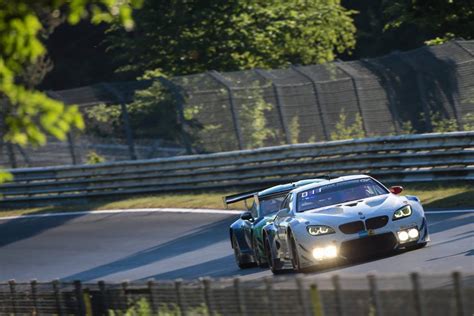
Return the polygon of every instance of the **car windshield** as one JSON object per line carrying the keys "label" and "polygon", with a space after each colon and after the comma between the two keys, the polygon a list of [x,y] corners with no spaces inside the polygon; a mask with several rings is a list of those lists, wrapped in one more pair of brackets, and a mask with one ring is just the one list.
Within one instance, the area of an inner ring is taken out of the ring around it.
{"label": "car windshield", "polygon": [[285,197],[285,195],[280,195],[282,196],[275,196],[271,198],[260,200],[260,214],[261,216],[265,216],[278,211]]}
{"label": "car windshield", "polygon": [[362,179],[350,180],[331,184],[304,191],[297,194],[297,211],[302,212],[309,210],[343,203],[389,193],[388,190],[375,181],[369,178],[364,178]]}

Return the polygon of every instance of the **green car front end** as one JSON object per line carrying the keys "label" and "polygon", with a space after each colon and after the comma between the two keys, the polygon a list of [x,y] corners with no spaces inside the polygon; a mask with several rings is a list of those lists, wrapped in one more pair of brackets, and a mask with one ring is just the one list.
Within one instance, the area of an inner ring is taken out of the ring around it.
{"label": "green car front end", "polygon": [[264,247],[263,227],[273,220],[276,214],[280,209],[281,203],[289,192],[294,189],[301,186],[317,182],[325,181],[325,179],[306,179],[306,180],[274,186],[264,190],[256,191],[252,191],[224,197],[224,202],[226,206],[233,203],[250,199],[254,199],[251,207],[245,212],[241,214],[240,218],[233,223],[230,227],[230,239],[237,265],[241,268],[246,268],[256,264],[261,267],[265,267],[267,265]]}

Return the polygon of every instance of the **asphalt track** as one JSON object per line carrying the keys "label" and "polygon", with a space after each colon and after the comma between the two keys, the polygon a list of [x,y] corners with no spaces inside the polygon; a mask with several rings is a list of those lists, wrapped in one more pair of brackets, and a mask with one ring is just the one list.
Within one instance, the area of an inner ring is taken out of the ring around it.
{"label": "asphalt track", "polygon": [[[240,270],[236,267],[228,238],[228,228],[238,215],[219,212],[195,211],[191,212],[153,211],[142,210],[137,212],[76,213],[63,216],[24,217],[0,219],[0,282],[13,279],[19,282],[34,279],[41,281],[49,281],[53,279],[92,281],[102,280],[117,282],[125,280],[164,279],[173,279],[177,278],[192,279],[203,276],[220,277],[240,275],[245,279],[253,279],[271,275],[268,270],[257,268]],[[375,260],[361,262],[316,272],[321,275],[339,274],[346,275],[373,273],[390,274],[417,271],[425,273],[443,273],[458,270],[472,274],[474,270],[474,211],[434,212],[427,215],[432,240],[428,247]]]}

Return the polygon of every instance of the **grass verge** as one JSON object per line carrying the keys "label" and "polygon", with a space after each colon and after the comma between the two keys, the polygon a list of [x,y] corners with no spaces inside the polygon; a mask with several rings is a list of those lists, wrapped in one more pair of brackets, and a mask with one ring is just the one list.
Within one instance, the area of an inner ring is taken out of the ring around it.
{"label": "grass verge", "polygon": [[[172,194],[160,194],[126,197],[110,199],[99,199],[79,204],[49,206],[29,208],[7,209],[0,210],[0,217],[28,214],[35,214],[59,212],[95,210],[150,208],[197,208],[220,209],[224,208],[222,197],[236,192],[226,192],[221,192],[192,193]],[[473,208],[474,208],[474,185],[467,183],[451,183],[449,184],[406,184],[403,194],[418,196],[426,209]],[[244,203],[237,203],[232,205],[232,209],[245,209]]]}

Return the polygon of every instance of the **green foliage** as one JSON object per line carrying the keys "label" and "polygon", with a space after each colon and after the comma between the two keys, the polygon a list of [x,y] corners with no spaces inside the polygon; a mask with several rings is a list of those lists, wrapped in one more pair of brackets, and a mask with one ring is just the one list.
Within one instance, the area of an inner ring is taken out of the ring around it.
{"label": "green foliage", "polygon": [[[193,118],[195,127],[194,133],[195,135],[195,145],[202,147],[206,151],[216,152],[230,150],[233,146],[229,148],[223,147],[230,142],[228,141],[237,142],[233,123],[230,112],[230,105],[226,102],[218,105],[213,111],[206,110],[206,104],[194,105],[193,107],[185,109],[185,118]],[[276,137],[276,133],[267,124],[266,113],[273,110],[273,105],[265,101],[262,96],[259,89],[250,87],[244,90],[240,90],[234,97],[239,100],[240,107],[238,113],[238,118],[245,149],[256,148],[264,146],[269,139]],[[206,121],[217,122],[212,124],[200,125],[198,120],[204,112],[206,116]],[[226,100],[228,95],[226,90],[221,90],[222,99]],[[212,145],[203,141],[213,139]]]}
{"label": "green foliage", "polygon": [[45,54],[45,48],[40,38],[40,33],[44,30],[39,18],[40,14],[57,18],[62,17],[72,24],[78,23],[81,19],[90,18],[94,23],[109,22],[116,20],[127,28],[132,27],[131,8],[140,6],[140,0],[48,0],[33,2],[26,0],[0,1],[0,99],[2,103],[1,118],[4,128],[1,132],[4,141],[21,145],[31,144],[40,146],[46,142],[46,135],[51,135],[59,139],[65,139],[67,133],[71,127],[84,128],[84,123],[76,105],[67,107],[61,102],[51,99],[43,93],[24,86],[18,83],[18,77],[24,75],[29,65],[33,64]]}
{"label": "green foliage", "polygon": [[292,144],[296,144],[299,143],[300,126],[299,122],[299,118],[300,117],[296,116],[291,119],[291,120],[288,128],[291,136],[291,142]]}
{"label": "green foliage", "polygon": [[362,138],[366,136],[364,132],[362,119],[359,113],[356,114],[353,123],[351,124],[348,122],[346,113],[343,108],[339,115],[339,119],[335,126],[334,130],[330,136],[331,140],[336,140],[353,139]]}
{"label": "green foliage", "polygon": [[156,81],[147,89],[136,92],[134,101],[127,107],[132,127],[135,133],[138,137],[149,138],[160,138],[175,141],[179,141],[180,132],[180,128],[177,117],[177,101],[172,92],[159,81]]}
{"label": "green foliage", "polygon": [[1,183],[13,180],[13,177],[11,173],[5,172],[1,170],[0,171],[0,183]]}
{"label": "green foliage", "polygon": [[355,30],[351,16],[355,12],[344,9],[338,0],[310,0],[306,1],[294,0],[245,1],[233,0],[223,2],[198,0],[184,1],[155,1],[147,0],[142,10],[135,12],[136,28],[133,33],[127,34],[119,30],[114,24],[109,31],[106,42],[111,52],[117,57],[117,62],[120,66],[119,71],[130,72],[138,75],[149,69],[157,69],[169,75],[178,75],[204,72],[213,69],[224,71],[247,69],[258,67],[267,68],[281,67],[290,64],[310,64],[327,62],[333,60],[336,54],[350,50],[355,44]]}
{"label": "green foliage", "polygon": [[425,41],[425,44],[430,46],[439,45],[446,43],[446,42],[455,38],[454,34],[450,33],[446,33],[445,36],[441,37],[437,37],[430,40]]}
{"label": "green foliage", "polygon": [[[181,316],[182,313],[179,307],[175,304],[160,304],[158,313],[153,313],[150,305],[146,299],[144,297],[138,301],[124,313],[123,312],[110,310],[109,312],[109,316],[146,316],[150,315],[163,316]],[[187,315],[200,316],[219,316],[219,313],[209,313],[209,311],[204,304],[200,304],[202,305],[192,308],[187,308],[186,313]]]}
{"label": "green foliage", "polygon": [[411,122],[412,121],[403,121],[400,127],[400,134],[414,134],[415,132],[415,131]]}
{"label": "green foliage", "polygon": [[121,120],[121,110],[119,105],[113,105],[99,104],[94,106],[88,107],[84,110],[84,116],[86,119],[87,130],[88,134],[98,137],[105,138],[123,134],[123,128]]}
{"label": "green foliage", "polygon": [[256,148],[264,146],[267,139],[275,136],[275,134],[267,125],[267,120],[264,113],[273,109],[272,104],[265,102],[262,96],[255,89],[254,92],[247,96],[248,102],[243,102],[241,111],[239,113],[239,117],[241,124],[242,135],[245,142],[246,148]]}
{"label": "green foliage", "polygon": [[[435,112],[431,111],[429,115],[432,126],[432,132],[439,133],[452,132],[461,130],[460,126],[455,118],[449,118],[443,117],[440,112]],[[468,113],[461,118],[462,129],[466,131],[474,130],[474,113]],[[420,114],[422,120],[424,119],[423,114]]]}
{"label": "green foliage", "polygon": [[89,164],[95,164],[102,163],[106,161],[105,157],[102,156],[98,154],[94,151],[89,151],[86,157],[87,161],[86,163]]}
{"label": "green foliage", "polygon": [[99,104],[94,106],[86,108],[85,111],[85,115],[88,120],[92,120],[96,121],[100,123],[104,123],[118,120],[121,114],[119,106],[109,105],[103,104]]}
{"label": "green foliage", "polygon": [[[152,315],[152,310],[150,305],[146,299],[144,298],[143,298],[139,300],[129,308],[128,308],[126,312],[117,311],[109,310],[109,316],[145,316]],[[161,316],[161,312],[159,315]],[[164,315],[168,316],[167,314]]]}
{"label": "green foliage", "polygon": [[464,131],[474,131],[474,113],[467,113],[463,118],[463,127]]}
{"label": "green foliage", "polygon": [[453,37],[462,37],[466,39],[471,39],[474,35],[474,7],[471,0],[448,0],[426,1],[416,0],[412,1],[400,0],[386,1],[384,11],[388,20],[385,29],[395,29],[411,25],[415,25],[418,29],[427,34],[431,35],[432,41],[428,41],[428,43],[436,44]]}
{"label": "green foliage", "polygon": [[459,130],[459,128],[456,119],[444,118],[442,118],[441,114],[438,112],[431,112],[430,114],[430,118],[433,132],[438,133],[451,132]]}

